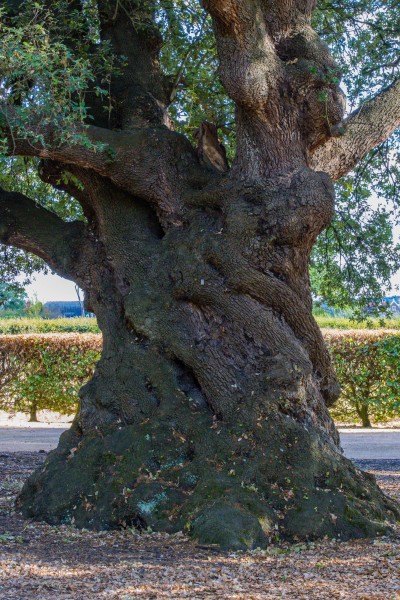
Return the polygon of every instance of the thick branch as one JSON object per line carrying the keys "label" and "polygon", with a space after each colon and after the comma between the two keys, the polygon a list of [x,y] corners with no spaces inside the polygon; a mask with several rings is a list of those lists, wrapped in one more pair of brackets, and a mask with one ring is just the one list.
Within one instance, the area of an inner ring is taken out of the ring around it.
{"label": "thick branch", "polygon": [[312,12],[314,9],[316,4],[316,0],[261,0],[264,12],[268,17],[269,26],[272,31],[279,32],[286,31],[291,27],[296,27],[299,21],[299,20],[310,21]]}
{"label": "thick branch", "polygon": [[79,270],[80,257],[84,237],[86,244],[85,225],[81,222],[75,222],[69,223],[65,222],[55,214],[40,206],[23,194],[6,191],[0,187],[0,242],[7,245],[12,245],[26,251],[31,252],[41,258],[61,276],[78,281],[82,279],[83,273]]}
{"label": "thick branch", "polygon": [[268,34],[267,27],[262,11],[262,3],[248,0],[204,0],[203,5],[212,17],[216,34],[220,63],[219,73],[223,84],[228,94],[237,104],[251,106],[255,108],[266,101],[271,89],[271,85],[278,78],[280,69],[273,43]]}
{"label": "thick branch", "polygon": [[193,148],[185,137],[164,127],[136,129],[129,131],[115,131],[93,126],[88,126],[74,133],[81,134],[90,140],[91,145],[84,145],[73,141],[59,145],[56,138],[56,128],[52,125],[38,124],[34,131],[43,136],[46,145],[33,144],[27,139],[18,138],[11,130],[19,125],[17,117],[13,112],[13,106],[3,110],[7,117],[10,155],[35,156],[94,171],[100,175],[109,179],[118,187],[155,205],[164,224],[168,224],[180,218],[184,208],[180,198],[193,181],[204,177],[206,169],[201,166]]}
{"label": "thick branch", "polygon": [[339,137],[331,138],[323,145],[317,148],[310,159],[311,167],[319,171],[325,171],[335,181],[353,169],[357,164],[368,152],[388,138],[400,125],[400,78],[370,100],[364,103],[343,122],[344,133]]}
{"label": "thick branch", "polygon": [[258,181],[305,167],[309,149],[321,143],[330,135],[330,128],[340,122],[343,116],[343,99],[337,83],[339,76],[335,63],[328,49],[311,26],[311,16],[315,0],[204,0],[204,5],[213,18],[220,61],[220,77],[227,92],[237,105],[236,117],[237,129],[237,153],[229,176]]}
{"label": "thick branch", "polygon": [[160,67],[158,57],[162,42],[160,31],[154,21],[154,2],[137,0],[131,0],[127,2],[119,0],[98,0],[101,40],[110,43],[116,56],[125,56],[125,63],[118,73],[113,76],[111,82],[111,95],[115,103],[114,110],[111,115],[112,126],[124,129],[129,129],[133,127],[152,126],[169,123],[166,107],[169,101],[168,93]]}
{"label": "thick branch", "polygon": [[[80,175],[86,170],[58,162],[44,159],[40,162],[39,171],[39,176],[41,180],[57,189],[67,193],[78,201],[81,206],[86,218],[90,221],[93,215],[89,194],[85,190],[84,186],[79,184],[81,179]],[[78,181],[73,181],[69,176],[74,175]]]}

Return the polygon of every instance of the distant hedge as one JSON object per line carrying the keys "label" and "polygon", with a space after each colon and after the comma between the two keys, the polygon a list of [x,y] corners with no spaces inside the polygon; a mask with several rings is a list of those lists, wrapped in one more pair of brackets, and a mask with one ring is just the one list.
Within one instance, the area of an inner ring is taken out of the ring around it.
{"label": "distant hedge", "polygon": [[395,330],[356,330],[348,331],[324,330],[324,336],[329,348],[342,389],[342,393],[336,405],[332,408],[331,412],[335,419],[348,421],[359,420],[365,428],[371,425],[371,419],[375,422],[383,421],[393,418],[400,418],[400,332]]}
{"label": "distant hedge", "polygon": [[[96,318],[83,318],[79,317],[73,318],[45,319],[40,317],[34,318],[21,317],[19,318],[0,318],[0,334],[6,335],[11,334],[44,333],[65,333],[69,332],[78,333],[100,333]],[[347,318],[322,316],[317,316],[316,319],[320,327],[343,330],[353,330],[353,329],[366,331],[371,330],[380,330],[382,327],[381,320],[377,319],[371,319],[367,321],[357,322],[351,320]],[[400,318],[395,318],[388,320],[387,318],[385,327],[389,327],[400,332]]]}
{"label": "distant hedge", "polygon": [[[71,415],[76,411],[78,400],[77,391],[91,375],[100,356],[102,342],[101,335],[95,334],[62,333],[54,334],[0,335],[0,409],[24,411],[35,418],[37,410],[48,409]],[[342,389],[341,397],[331,411],[335,419],[348,421],[358,420],[368,427],[371,419],[377,422],[400,416],[400,332],[395,330],[324,330],[324,336],[332,356]]]}
{"label": "distant hedge", "polygon": [[0,410],[16,410],[28,413],[32,421],[37,420],[37,410],[50,410],[66,414],[76,413],[78,398],[77,391],[91,375],[100,356],[102,340],[100,335],[88,334],[33,334],[29,335],[0,335]]}
{"label": "distant hedge", "polygon": [[13,335],[33,333],[100,333],[96,318],[76,318],[45,319],[41,318],[14,318],[0,319],[0,334],[5,335]]}

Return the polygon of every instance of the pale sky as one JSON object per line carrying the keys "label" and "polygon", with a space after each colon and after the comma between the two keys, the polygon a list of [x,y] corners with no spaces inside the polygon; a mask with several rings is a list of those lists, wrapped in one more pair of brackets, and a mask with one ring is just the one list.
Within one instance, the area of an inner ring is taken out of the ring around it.
{"label": "pale sky", "polygon": [[28,296],[31,300],[36,295],[38,300],[44,303],[50,301],[78,301],[74,283],[70,281],[53,274],[43,275],[45,274],[37,274],[30,285],[26,286],[25,289]]}

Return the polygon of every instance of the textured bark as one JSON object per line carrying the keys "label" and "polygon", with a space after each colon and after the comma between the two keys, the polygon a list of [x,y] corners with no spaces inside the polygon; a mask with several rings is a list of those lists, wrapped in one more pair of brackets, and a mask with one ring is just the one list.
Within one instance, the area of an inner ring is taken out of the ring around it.
{"label": "textured bark", "polygon": [[[19,138],[12,147],[13,152],[43,157],[42,177],[58,186],[58,169],[69,169],[80,179],[83,189],[69,189],[83,206],[89,224],[65,224],[43,211],[43,222],[54,223],[55,243],[4,191],[0,196],[1,241],[37,252],[59,272],[76,280],[85,291],[86,308],[95,312],[105,341],[102,356],[91,381],[81,391],[81,406],[71,431],[62,436],[59,447],[25,485],[17,503],[26,516],[96,528],[128,526],[174,531],[187,527],[197,539],[233,548],[262,546],[277,535],[292,539],[324,536],[361,536],[385,530],[386,519],[398,514],[396,506],[383,496],[371,478],[357,471],[341,454],[338,434],[327,409],[340,393],[326,347],[312,315],[308,270],[310,253],[317,236],[329,224],[334,212],[334,191],[328,174],[310,169],[310,157],[328,145],[343,115],[343,96],[330,75],[337,70],[330,55],[309,24],[313,1],[209,0],[204,3],[213,18],[220,59],[220,78],[237,106],[237,153],[231,169],[197,154],[186,139],[165,127],[165,106],[157,57],[158,40],[153,25],[146,41],[140,26],[131,34],[127,76],[114,82],[120,106],[119,131],[108,129],[99,117],[86,134],[103,149],[52,143],[55,131],[43,130],[45,145],[39,148]],[[119,48],[130,25],[120,14],[121,4],[100,2],[102,35]],[[34,204],[19,195],[17,199],[32,213]],[[135,12],[147,24],[152,15]]]}
{"label": "textured bark", "polygon": [[158,52],[162,44],[162,39],[159,31],[152,19],[153,13],[152,3],[139,0],[132,0],[128,3],[117,3],[106,0],[98,0],[100,27],[100,33],[102,41],[110,42],[116,55],[125,57],[127,63],[123,73],[115,76],[112,81],[112,91],[115,102],[108,124],[118,128],[127,129],[143,126],[169,124],[169,119],[165,109],[168,103],[168,90],[165,85],[164,79],[159,67]]}
{"label": "textured bark", "polygon": [[353,169],[365,154],[387,139],[400,124],[400,79],[398,79],[390,86],[381,92],[378,96],[367,101],[363,104],[338,126],[338,137],[333,137],[324,145],[316,150],[311,159],[311,164],[314,169],[326,171],[335,181]]}
{"label": "textured bark", "polygon": [[52,212],[45,209],[21,193],[9,192],[0,187],[0,243],[12,245],[33,253],[40,257],[62,276],[79,280],[84,270],[85,258],[91,247],[90,238],[84,224],[80,222],[67,223]]}
{"label": "textured bark", "polygon": [[[375,534],[386,530],[385,519],[396,514],[396,506],[383,496],[371,479],[357,471],[340,453],[338,435],[325,405],[337,397],[337,386],[319,331],[313,323],[307,277],[308,252],[316,235],[332,213],[333,193],[327,177],[305,170],[292,176],[283,188],[281,179],[269,189],[240,188],[232,183],[226,186],[218,207],[188,210],[185,223],[163,232],[154,209],[94,174],[84,182],[97,218],[97,248],[90,260],[85,288],[87,309],[95,311],[105,340],[102,356],[92,380],[81,390],[81,407],[71,431],[63,435],[58,448],[26,484],[17,502],[25,516],[90,528],[133,527],[174,532],[186,528],[200,541],[238,549],[263,546],[278,535],[287,539],[312,538],[325,535],[345,538]],[[292,245],[296,233],[286,222],[296,210],[312,225],[309,245],[304,245],[304,232],[297,246]],[[267,234],[274,230],[273,244]],[[279,233],[286,227],[286,239]]]}

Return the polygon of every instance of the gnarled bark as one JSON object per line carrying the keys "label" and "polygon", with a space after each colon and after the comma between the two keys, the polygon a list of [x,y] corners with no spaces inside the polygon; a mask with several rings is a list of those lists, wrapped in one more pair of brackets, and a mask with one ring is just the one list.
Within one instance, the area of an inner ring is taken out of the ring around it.
{"label": "gnarled bark", "polygon": [[[310,208],[295,200],[313,188],[329,207],[334,199],[324,177],[306,171],[296,175],[284,194],[280,185],[256,194],[231,184],[218,210],[193,208],[184,224],[163,232],[153,209],[95,175],[86,185],[98,220],[98,236],[103,241],[88,265],[87,308],[96,312],[104,339],[103,353],[93,378],[81,391],[81,407],[71,431],[63,435],[58,448],[26,484],[17,502],[26,517],[43,518],[52,523],[71,522],[86,528],[133,527],[174,532],[186,528],[198,539],[231,548],[263,546],[278,535],[291,540],[329,535],[345,538],[385,531],[384,519],[398,510],[371,481],[341,455],[338,435],[325,404],[338,395],[334,377],[318,331],[312,324],[306,274],[308,250],[292,246],[298,230],[287,227],[287,239],[259,246],[260,227],[281,227],[296,208],[308,220]],[[310,235],[315,236],[330,213],[330,208]],[[284,267],[278,272],[278,257],[285,256]],[[280,215],[275,222],[270,213]]]}
{"label": "gnarled bark", "polygon": [[[68,273],[85,289],[86,307],[96,313],[105,340],[102,356],[93,378],[81,391],[81,406],[71,431],[62,436],[59,447],[25,485],[17,503],[26,516],[96,528],[127,526],[175,531],[186,527],[196,538],[233,548],[261,546],[277,535],[291,539],[330,535],[343,538],[378,533],[399,510],[376,486],[372,479],[356,470],[341,454],[338,434],[327,409],[340,392],[320,331],[312,316],[308,271],[310,252],[318,234],[329,225],[335,206],[331,178],[309,165],[327,149],[344,113],[343,96],[336,83],[337,70],[328,50],[309,25],[313,0],[207,0],[204,4],[213,19],[219,53],[221,80],[236,104],[237,153],[230,172],[202,164],[188,141],[161,124],[164,109],[153,22],[147,43],[140,42],[151,14],[135,11],[140,22],[135,29],[121,17],[122,3],[100,2],[101,32],[118,50],[127,28],[131,31],[127,76],[114,82],[121,105],[120,131],[107,129],[100,119],[85,131],[93,146],[56,144],[53,130],[41,131],[45,142],[40,148],[10,135],[10,151],[45,158],[42,177],[57,184],[55,163],[72,170],[84,189],[70,189],[85,210],[87,226],[65,225],[66,232],[80,226],[83,251],[75,267],[67,250]],[[6,210],[0,208],[3,241],[35,250],[64,273],[67,269],[46,237],[30,229],[22,241],[13,228],[17,220],[25,232],[26,222],[17,210],[11,223],[5,195]],[[64,240],[64,228],[54,216],[55,229]]]}

